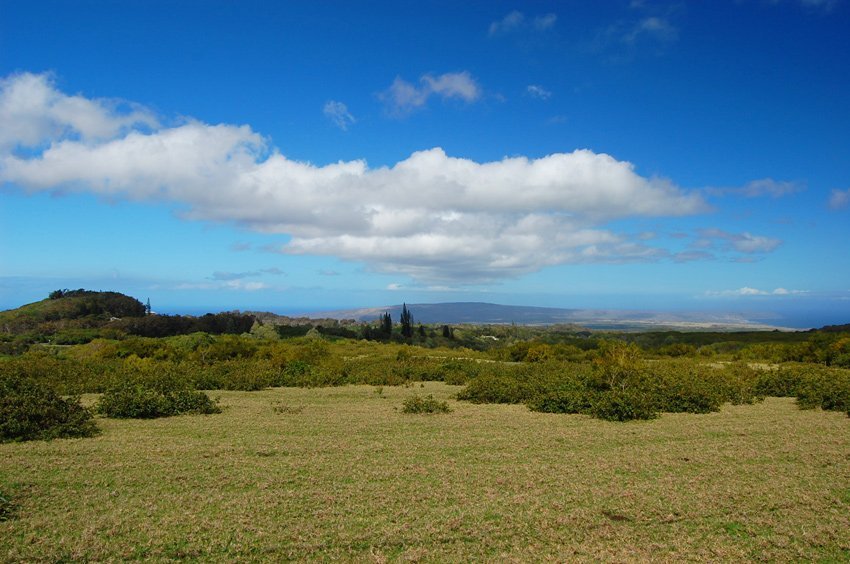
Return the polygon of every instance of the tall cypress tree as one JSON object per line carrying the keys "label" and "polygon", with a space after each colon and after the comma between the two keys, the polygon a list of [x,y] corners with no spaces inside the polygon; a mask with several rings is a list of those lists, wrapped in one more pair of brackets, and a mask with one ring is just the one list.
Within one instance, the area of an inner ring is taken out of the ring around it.
{"label": "tall cypress tree", "polygon": [[404,303],[400,317],[401,332],[404,337],[410,339],[412,336],[412,328],[413,322],[411,314],[407,307]]}
{"label": "tall cypress tree", "polygon": [[381,317],[380,329],[382,333],[390,337],[392,333],[392,320],[390,314],[386,311]]}

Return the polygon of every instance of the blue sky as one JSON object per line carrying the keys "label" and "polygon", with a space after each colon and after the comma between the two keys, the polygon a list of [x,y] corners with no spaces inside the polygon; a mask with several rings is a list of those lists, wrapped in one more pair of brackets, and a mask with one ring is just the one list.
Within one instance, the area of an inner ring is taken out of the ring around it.
{"label": "blue sky", "polygon": [[798,325],[850,322],[850,71],[850,1],[789,0],[550,2],[213,2],[1,0],[0,16],[0,308],[42,299],[51,289],[80,287],[127,292],[163,311],[254,309],[301,311],[420,302],[475,301],[564,307],[709,310],[751,313]]}

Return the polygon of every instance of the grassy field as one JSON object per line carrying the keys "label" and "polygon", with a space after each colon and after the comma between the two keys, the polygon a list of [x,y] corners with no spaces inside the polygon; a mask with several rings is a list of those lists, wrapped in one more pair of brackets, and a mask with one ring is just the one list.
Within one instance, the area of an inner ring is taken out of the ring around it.
{"label": "grassy field", "polygon": [[850,561],[850,420],[844,413],[798,410],[791,399],[769,399],[757,405],[727,406],[717,413],[665,415],[651,422],[613,423],[577,416],[539,414],[516,405],[477,405],[449,400],[453,412],[439,415],[401,414],[402,400],[418,393],[448,400],[459,388],[436,383],[405,387],[280,388],[257,392],[220,392],[223,414],[147,420],[97,420],[104,433],[92,439],[0,444],[0,490],[16,503],[14,517],[0,523],[1,560],[124,560],[128,559],[271,560],[443,561],[480,560],[694,560],[735,561],[746,559]]}

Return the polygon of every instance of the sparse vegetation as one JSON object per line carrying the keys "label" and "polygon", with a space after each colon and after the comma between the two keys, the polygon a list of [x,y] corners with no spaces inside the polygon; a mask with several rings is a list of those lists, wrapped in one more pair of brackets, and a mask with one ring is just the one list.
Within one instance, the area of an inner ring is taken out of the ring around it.
{"label": "sparse vegetation", "polygon": [[[425,387],[383,386],[386,401],[374,398],[373,387],[297,388],[221,392],[221,415],[147,420],[100,419],[103,434],[96,440],[0,444],[0,488],[20,505],[16,518],[1,524],[0,553],[6,561],[57,561],[166,560],[180,557],[205,561],[275,560],[574,561],[750,561],[844,561],[850,544],[846,455],[850,450],[849,420],[841,413],[796,409],[793,399],[770,398],[756,405],[726,406],[711,415],[665,414],[644,424],[614,424],[592,418],[535,413],[520,405],[483,405],[450,401],[460,387],[426,382]],[[429,395],[452,404],[454,413],[432,417],[401,414],[400,405],[409,397]],[[272,405],[288,406],[301,413],[273,411]]]}
{"label": "sparse vegetation", "polygon": [[451,411],[447,402],[435,399],[432,394],[423,397],[415,395],[404,400],[402,410],[403,413],[414,414],[450,413]]}
{"label": "sparse vegetation", "polygon": [[[849,556],[846,463],[850,401],[850,370],[843,368],[848,338],[842,328],[806,334],[592,333],[571,327],[475,326],[414,326],[406,305],[407,325],[382,316],[379,324],[356,329],[326,323],[273,326],[251,314],[251,325],[239,334],[204,330],[164,337],[135,336],[100,313],[59,320],[49,331],[0,334],[0,454],[0,555],[9,560],[123,560],[130,559],[269,560],[339,559],[348,560],[710,559],[841,560]],[[45,302],[63,305],[94,296],[62,291]],[[103,428],[99,440],[16,443],[23,440],[89,436]],[[215,417],[138,421],[183,413],[221,413]],[[97,533],[84,525],[91,506],[100,507]],[[176,327],[182,322],[153,314],[138,318]],[[242,323],[236,314],[202,321]],[[407,413],[450,413],[446,416],[414,418]],[[202,390],[221,390],[221,405]],[[98,427],[86,405],[99,410]],[[251,523],[235,532],[227,523]],[[610,423],[644,419],[644,424]]]}

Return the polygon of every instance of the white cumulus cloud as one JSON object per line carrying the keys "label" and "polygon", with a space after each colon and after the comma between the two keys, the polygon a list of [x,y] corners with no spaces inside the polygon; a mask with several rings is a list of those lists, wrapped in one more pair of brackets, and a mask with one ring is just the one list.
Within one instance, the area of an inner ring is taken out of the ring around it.
{"label": "white cumulus cloud", "polygon": [[[392,166],[371,168],[362,160],[315,165],[286,158],[247,125],[209,125],[193,120],[166,126],[148,118],[129,128],[126,114],[116,114],[111,102],[82,99],[95,120],[106,124],[98,131],[111,133],[110,137],[83,135],[71,117],[57,117],[48,106],[41,107],[53,124],[41,131],[38,149],[22,153],[13,149],[33,142],[29,130],[14,134],[3,129],[7,147],[0,152],[0,181],[31,191],[85,193],[142,201],[178,202],[186,219],[231,222],[256,231],[290,235],[290,241],[275,248],[279,253],[325,255],[363,262],[377,270],[402,274],[430,282],[475,283],[524,274],[551,265],[579,262],[657,260],[670,256],[666,250],[652,246],[635,235],[617,233],[606,225],[613,220],[634,217],[682,216],[706,211],[707,206],[698,193],[686,192],[665,179],[641,177],[630,163],[584,149],[532,159],[520,155],[486,163],[449,156],[440,147],[417,152]],[[770,248],[772,241],[742,234],[729,239],[742,248]],[[0,92],[0,107],[7,107],[19,80],[33,80],[30,76],[6,79]],[[48,97],[60,106],[67,97],[44,80]],[[454,89],[450,82],[435,79],[434,92]],[[215,277],[227,283],[241,280],[233,273],[220,273]],[[241,289],[257,289],[260,285],[246,282]],[[46,118],[30,112],[34,123]],[[138,116],[149,115],[137,107]]]}
{"label": "white cumulus cloud", "polygon": [[16,147],[37,147],[58,137],[69,137],[84,143],[95,142],[111,138],[135,126],[158,127],[159,123],[154,114],[138,105],[109,99],[88,99],[81,96],[68,96],[56,90],[52,77],[48,74],[21,73],[0,80],[0,152]]}

